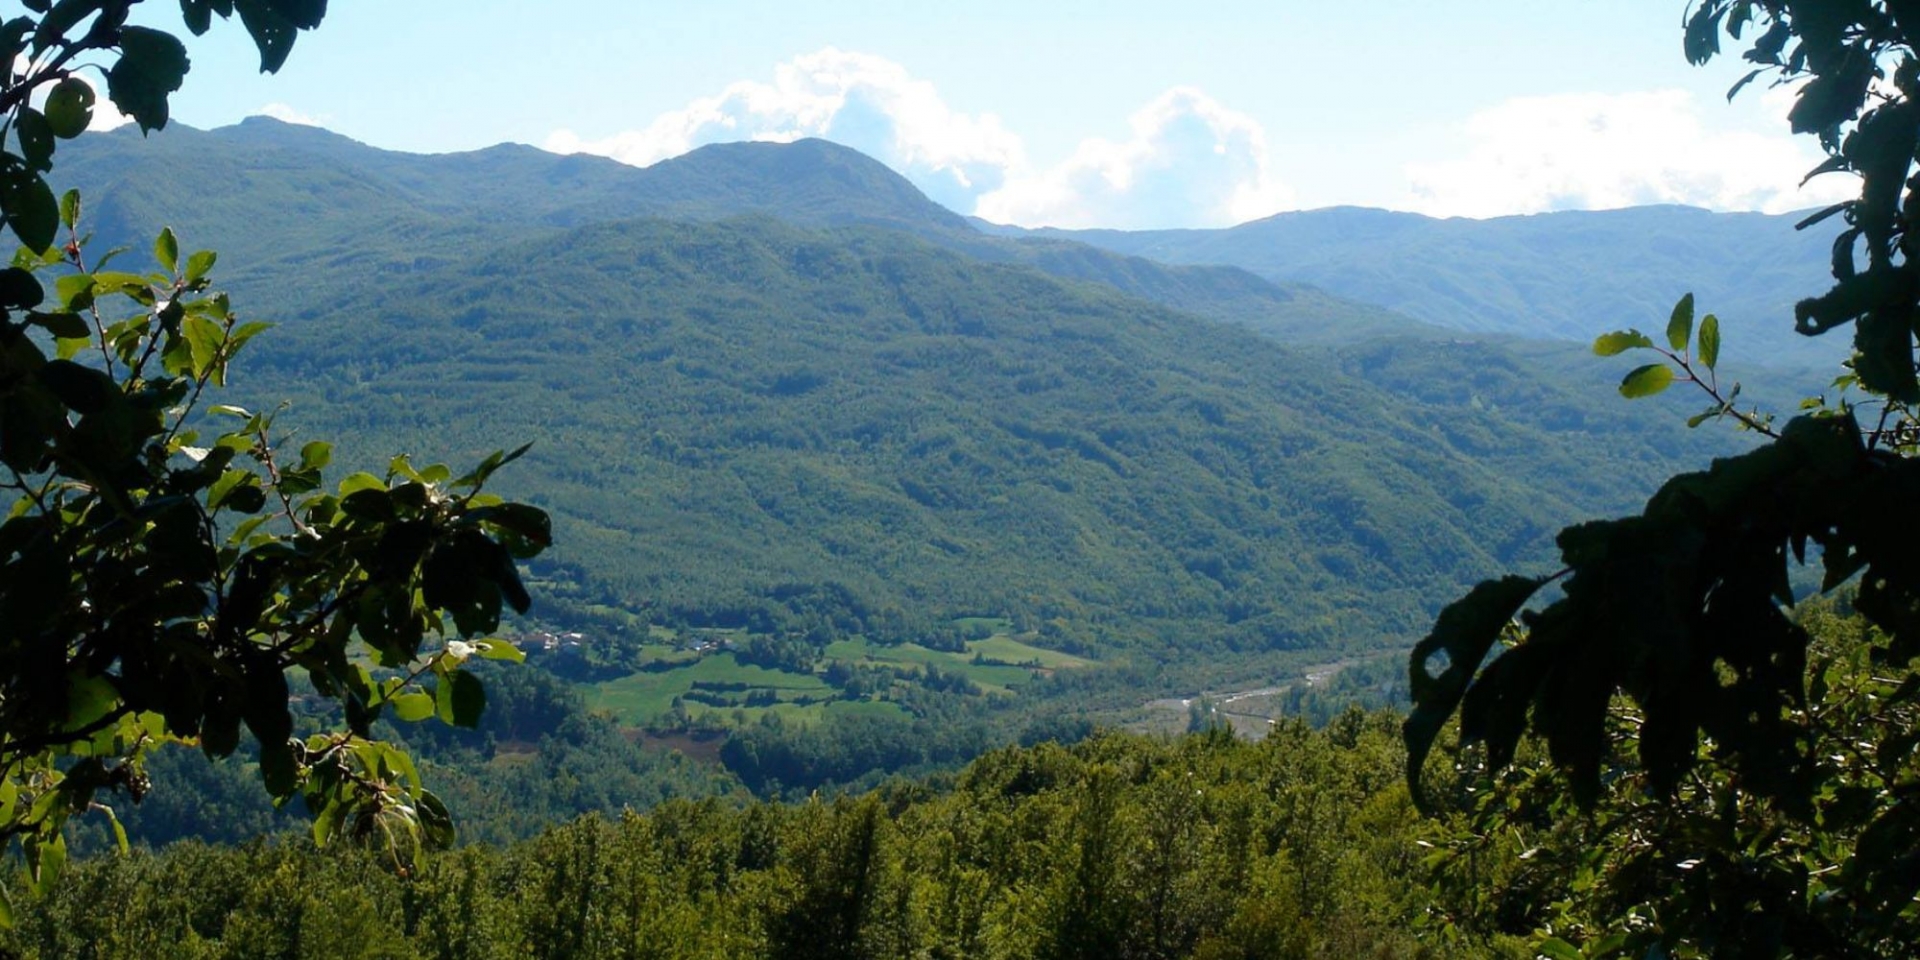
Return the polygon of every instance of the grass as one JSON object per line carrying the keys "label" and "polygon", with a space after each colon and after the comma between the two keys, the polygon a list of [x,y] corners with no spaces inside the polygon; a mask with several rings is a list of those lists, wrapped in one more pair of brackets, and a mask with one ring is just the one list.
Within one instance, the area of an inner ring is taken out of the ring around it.
{"label": "grass", "polygon": [[[724,694],[743,699],[747,690],[773,690],[779,702],[755,707],[723,707],[683,700],[689,715],[743,711],[750,721],[769,711],[789,721],[807,723],[831,715],[897,715],[903,712],[897,704],[881,701],[852,701],[832,699],[838,692],[817,675],[793,673],[739,663],[731,652],[704,656],[662,644],[650,644],[642,650],[643,663],[674,663],[674,668],[655,672],[646,671],[584,687],[591,708],[610,712],[627,725],[640,726],[671,711],[673,701],[704,684],[739,685],[745,689]],[[1093,666],[1092,661],[1026,644],[1006,635],[996,635],[988,639],[969,642],[965,653],[939,651],[915,644],[881,646],[860,638],[841,639],[826,647],[825,658],[849,663],[910,668],[933,668],[966,676],[988,693],[1007,694],[1033,679],[1034,663],[1046,671]]]}
{"label": "grass", "polygon": [[[693,690],[696,683],[744,684],[752,688],[774,690],[784,702],[803,697],[830,697],[836,691],[818,677],[784,672],[738,663],[730,652],[701,658],[684,666],[661,672],[643,672],[585,687],[590,708],[611,712],[624,722],[637,725],[670,711],[673,700]],[[701,704],[687,703],[688,712],[714,709]],[[788,703],[781,706],[800,706]]]}
{"label": "grass", "polygon": [[1007,635],[1001,634],[967,644],[970,654],[976,653],[989,660],[1015,664],[1024,664],[1037,661],[1041,667],[1050,670],[1083,668],[1094,665],[1093,661],[1067,654],[1025,644]]}

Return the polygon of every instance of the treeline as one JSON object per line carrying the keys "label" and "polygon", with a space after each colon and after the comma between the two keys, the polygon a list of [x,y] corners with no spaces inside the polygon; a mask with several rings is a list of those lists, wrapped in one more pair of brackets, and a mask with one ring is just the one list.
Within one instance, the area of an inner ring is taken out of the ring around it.
{"label": "treeline", "polygon": [[1051,743],[987,753],[958,775],[922,783],[894,782],[867,795],[792,805],[673,801],[642,814],[585,817],[510,846],[474,846],[424,856],[405,868],[366,851],[321,852],[302,841],[258,842],[232,849],[185,843],[160,852],[85,860],[47,901],[17,905],[18,929],[0,936],[0,947],[27,958],[423,957],[452,958],[1135,958],[1423,957],[1501,955],[1493,945],[1432,922],[1447,910],[1421,882],[1420,821],[1404,792],[1397,716],[1353,712],[1321,730],[1289,721],[1258,745],[1215,733],[1170,742],[1106,734],[1070,748]]}

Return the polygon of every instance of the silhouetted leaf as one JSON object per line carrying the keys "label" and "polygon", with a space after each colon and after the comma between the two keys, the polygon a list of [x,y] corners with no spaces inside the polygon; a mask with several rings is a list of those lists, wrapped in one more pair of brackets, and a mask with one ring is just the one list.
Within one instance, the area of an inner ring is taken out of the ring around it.
{"label": "silhouetted leaf", "polygon": [[[1509,575],[1501,579],[1483,582],[1442,611],[1432,632],[1415,647],[1410,661],[1410,691],[1414,706],[1402,729],[1409,751],[1407,770],[1408,784],[1419,801],[1421,772],[1434,740],[1459,703],[1489,649],[1527,600],[1545,583],[1540,579]],[[1437,654],[1445,654],[1448,664],[1438,677],[1428,673],[1428,662]]]}

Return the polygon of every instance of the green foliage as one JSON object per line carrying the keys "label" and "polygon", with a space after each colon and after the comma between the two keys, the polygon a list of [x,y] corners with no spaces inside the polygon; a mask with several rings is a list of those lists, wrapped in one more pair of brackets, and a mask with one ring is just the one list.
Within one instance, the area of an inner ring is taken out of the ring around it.
{"label": "green foliage", "polygon": [[998,750],[935,784],[896,782],[866,795],[785,805],[672,802],[641,814],[582,818],[517,844],[426,854],[403,879],[357,851],[284,844],[218,849],[185,843],[158,854],[85,862],[55,898],[34,906],[0,945],[25,958],[131,955],[157,957],[302,956],[798,958],[802,957],[1203,958],[1497,956],[1493,946],[1458,928],[1441,942],[1425,919],[1437,903],[1421,881],[1418,822],[1409,816],[1392,716],[1352,713],[1321,733],[1291,722],[1257,745],[1214,734],[1167,742],[1108,734],[1068,749],[1055,744]]}
{"label": "green foliage", "polygon": [[[395,458],[382,476],[357,472],[329,485],[330,445],[309,441],[292,457],[277,415],[210,403],[238,352],[269,325],[243,319],[212,281],[213,253],[182,255],[178,236],[164,228],[151,245],[158,269],[140,274],[105,269],[122,250],[92,258],[78,193],[56,200],[39,174],[50,169],[55,138],[84,130],[93,99],[74,86],[77,57],[106,57],[107,95],[145,130],[160,129],[189,65],[180,41],[157,29],[126,25],[133,3],[62,1],[0,26],[0,54],[16,66],[0,85],[0,105],[19,152],[0,151],[0,208],[24,247],[0,276],[0,476],[10,498],[0,549],[0,840],[19,842],[34,890],[48,893],[67,859],[64,826],[70,817],[98,809],[125,836],[102,796],[146,794],[145,754],[160,743],[193,743],[212,758],[230,756],[250,734],[258,777],[277,802],[303,797],[321,844],[341,834],[380,843],[400,862],[452,839],[452,823],[405,753],[370,736],[387,705],[417,717],[412,690],[429,678],[442,720],[473,726],[486,701],[462,661],[497,648],[463,639],[497,629],[503,606],[525,613],[530,601],[516,568],[550,543],[546,514],[482,491],[491,474],[522,453],[494,454],[465,476]],[[207,30],[208,14],[239,15],[270,69],[279,67],[298,30],[318,25],[326,5],[308,0],[186,3],[190,29]],[[331,730],[297,733],[287,672],[294,670],[340,709]],[[46,87],[48,116],[28,105]]]}
{"label": "green foliage", "polygon": [[[1920,62],[1913,54],[1911,13],[1902,3],[1812,4],[1709,0],[1689,15],[1687,56],[1702,62],[1718,51],[1717,34],[1758,30],[1746,59],[1798,86],[1793,128],[1817,135],[1830,157],[1813,175],[1848,172],[1861,178],[1861,196],[1806,219],[1805,226],[1839,213],[1847,225],[1833,251],[1833,290],[1795,308],[1802,334],[1855,324],[1855,357],[1836,386],[1862,388],[1860,403],[1809,401],[1809,413],[1774,431],[1768,418],[1736,411],[1715,380],[1721,333],[1717,321],[1694,326],[1690,294],[1672,311],[1666,351],[1633,330],[1601,337],[1596,353],[1652,348],[1668,361],[1631,372],[1621,392],[1640,396],[1679,378],[1696,384],[1715,401],[1694,423],[1727,415],[1770,438],[1768,445],[1668,481],[1639,515],[1564,529],[1559,598],[1519,616],[1522,628],[1499,658],[1479,664],[1519,602],[1489,602],[1486,584],[1449,608],[1411,662],[1415,709],[1405,734],[1418,749],[1458,707],[1462,743],[1483,745],[1485,771],[1496,776],[1513,766],[1524,731],[1535,732],[1564,781],[1525,766],[1506,775],[1508,791],[1483,800],[1480,837],[1514,823],[1549,832],[1561,858],[1545,869],[1573,872],[1574,901],[1541,952],[1598,956],[1892,956],[1908,950],[1920,877],[1913,868],[1914,805],[1905,785],[1920,686],[1920,550],[1911,538],[1920,491],[1912,321],[1918,266],[1900,254],[1915,196],[1908,181],[1920,119]],[[1856,584],[1853,606],[1872,628],[1843,643],[1817,644],[1805,618],[1793,619],[1795,567],[1818,564],[1821,590]],[[1473,653],[1464,695],[1456,662],[1436,681],[1426,662],[1439,649]]]}

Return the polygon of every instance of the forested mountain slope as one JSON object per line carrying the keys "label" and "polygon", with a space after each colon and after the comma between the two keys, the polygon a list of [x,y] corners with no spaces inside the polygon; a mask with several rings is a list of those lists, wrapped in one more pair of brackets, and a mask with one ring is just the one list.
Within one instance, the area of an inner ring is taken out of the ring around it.
{"label": "forested mountain slope", "polygon": [[[316,429],[353,435],[357,448],[472,451],[533,439],[537,450],[507,478],[513,491],[555,511],[565,577],[587,602],[623,607],[659,602],[692,613],[765,602],[796,585],[844,585],[868,605],[942,617],[1013,614],[1137,636],[1143,629],[1190,646],[1368,643],[1417,630],[1440,598],[1466,580],[1540,552],[1545,530],[1625,496],[1672,462],[1617,420],[1550,436],[1499,410],[1417,404],[1245,332],[1010,266],[981,263],[886,232],[812,233],[764,220],[706,224],[648,221],[599,225],[494,252],[420,277],[342,289],[262,340],[246,392],[289,394]],[[1559,489],[1479,459],[1503,449],[1558,455],[1579,473],[1626,481],[1609,489]],[[1487,365],[1471,345],[1406,346],[1437,356],[1455,384],[1470,385]]]}
{"label": "forested mountain slope", "polygon": [[[1305,283],[1453,330],[1589,341],[1601,331],[1632,326],[1653,329],[1683,292],[1694,291],[1703,309],[1717,313],[1730,335],[1726,355],[1740,363],[1824,364],[1845,355],[1845,337],[1802,338],[1792,332],[1792,304],[1827,285],[1826,268],[1837,219],[1796,233],[1800,215],[1727,214],[1680,206],[1651,206],[1609,211],[1552,213],[1481,220],[1429,218],[1415,214],[1347,207],[1288,213],[1226,229],[1157,231],[1037,231],[1038,235],[1073,240],[1168,263],[1235,265],[1277,282]],[[1001,234],[1026,235],[1023,230],[988,228]]]}
{"label": "forested mountain slope", "polygon": [[1328,296],[1308,286],[1271,283],[1235,267],[1172,266],[1072,241],[989,236],[927,198],[903,178],[861,153],[824,141],[718,144],[642,169],[593,156],[559,156],[512,143],[461,154],[421,155],[379,150],[323,130],[256,117],[231,127],[206,132],[176,125],[143,141],[131,129],[84,137],[63,154],[62,176],[99,201],[93,220],[103,240],[134,245],[159,221],[229,254],[228,279],[250,295],[278,306],[296,272],[312,268],[407,273],[515,237],[549,236],[584,224],[645,217],[704,220],[759,214],[810,227],[865,225],[893,229],[984,260],[1027,264],[1051,275],[1095,282],[1158,303],[1309,342],[1432,331],[1406,317]]}
{"label": "forested mountain slope", "polygon": [[1462,584],[1546,552],[1545,534],[1572,519],[1628,505],[1658,477],[1717,448],[1679,429],[1671,410],[1622,407],[1599,378],[1563,384],[1497,346],[1408,336],[1331,354],[1295,351],[1243,330],[1164,307],[1169,302],[1304,341],[1353,339],[1417,326],[1304,288],[1282,289],[1238,270],[1174,269],[1053,240],[1015,242],[981,236],[867,158],[821,142],[716,146],[646,170],[510,147],[436,158],[387,153],[317,130],[256,120],[217,132],[174,129],[129,152],[131,133],[82,138],[63,172],[88,191],[105,237],[171,222],[191,246],[217,246],[241,310],[282,321],[242,366],[239,389],[261,404],[292,398],[295,420],[353,450],[404,449],[439,460],[533,439],[537,447],[503,482],[555,512],[559,544],[536,571],[555,622],[619,623],[626,616],[749,626],[826,598],[900,634],[958,615],[1009,616],[1071,648],[1171,656],[1174,649],[1378,647],[1417,631]]}

